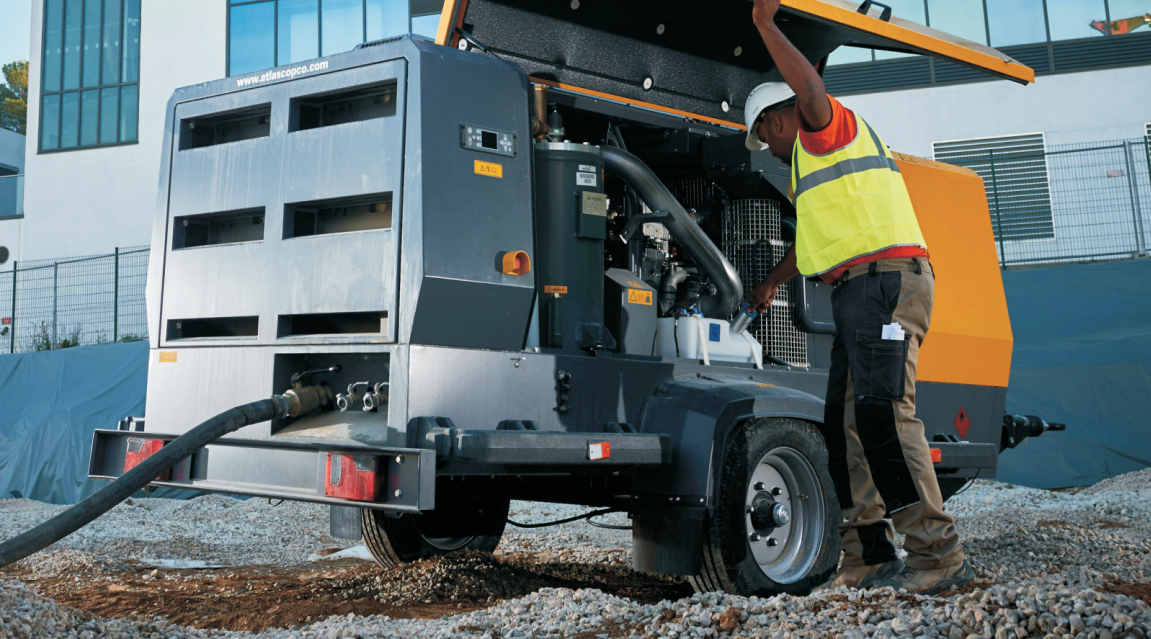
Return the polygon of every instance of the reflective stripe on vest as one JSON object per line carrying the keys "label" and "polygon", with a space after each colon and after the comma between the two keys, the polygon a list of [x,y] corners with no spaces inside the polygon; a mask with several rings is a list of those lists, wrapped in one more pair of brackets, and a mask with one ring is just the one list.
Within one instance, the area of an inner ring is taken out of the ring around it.
{"label": "reflective stripe on vest", "polygon": [[798,269],[806,276],[822,274],[858,257],[890,248],[904,246],[926,247],[898,166],[875,131],[856,113],[857,131],[855,139],[845,147],[824,155],[809,154],[798,138],[793,151],[791,191],[797,212],[796,256]]}

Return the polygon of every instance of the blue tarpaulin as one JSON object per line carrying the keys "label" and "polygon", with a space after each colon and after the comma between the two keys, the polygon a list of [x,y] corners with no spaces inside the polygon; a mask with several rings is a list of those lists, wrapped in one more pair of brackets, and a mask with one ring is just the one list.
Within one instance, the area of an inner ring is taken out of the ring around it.
{"label": "blue tarpaulin", "polygon": [[1129,261],[1082,265],[1072,265],[1005,271],[1003,277],[1015,341],[1006,410],[1011,413],[1037,415],[1049,421],[1067,423],[1067,430],[1044,435],[1000,456],[999,480],[1042,488],[1090,484],[1111,476],[1151,467],[1151,258]]}
{"label": "blue tarpaulin", "polygon": [[[1151,259],[1088,265],[1068,265],[1004,272],[1004,280],[1015,340],[1007,412],[1036,415],[1068,425],[1068,431],[1048,433],[1000,456],[999,480],[1035,487],[1059,487],[1093,483],[1104,478],[1151,466],[1151,281]],[[124,416],[144,416],[148,355],[148,344],[140,342],[89,346],[46,352],[0,356],[0,499],[17,489],[24,497],[54,503],[74,503],[104,485],[86,478],[93,429],[112,428]],[[184,496],[196,494],[189,491],[159,491],[152,496]]]}
{"label": "blue tarpaulin", "polygon": [[72,504],[106,484],[86,479],[93,429],[114,427],[124,416],[144,416],[148,354],[148,342],[137,342],[87,346],[46,352],[0,355],[0,497],[11,497],[11,491],[18,491],[23,497],[51,503]]}

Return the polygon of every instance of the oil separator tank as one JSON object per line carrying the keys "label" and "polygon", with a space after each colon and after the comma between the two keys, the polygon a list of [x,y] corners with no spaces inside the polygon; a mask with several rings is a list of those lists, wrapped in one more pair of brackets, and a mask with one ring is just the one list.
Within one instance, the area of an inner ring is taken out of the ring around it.
{"label": "oil separator tank", "polygon": [[568,350],[611,349],[615,347],[614,339],[603,326],[604,246],[607,227],[607,202],[603,181],[603,162],[599,148],[593,145],[562,142],[540,142],[535,145],[535,214],[537,283],[539,296],[540,342],[542,347]]}

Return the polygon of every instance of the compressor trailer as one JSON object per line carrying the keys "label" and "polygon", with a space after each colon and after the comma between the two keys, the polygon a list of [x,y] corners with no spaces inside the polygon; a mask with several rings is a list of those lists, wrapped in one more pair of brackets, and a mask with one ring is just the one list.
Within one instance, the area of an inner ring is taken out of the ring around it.
{"label": "compressor trailer", "polygon": [[[115,480],[214,414],[279,393],[270,403],[229,423],[234,432],[200,447],[169,468],[146,467],[153,485],[330,504],[332,535],[363,541],[384,566],[463,549],[495,550],[513,499],[618,508],[631,515],[636,570],[689,575],[697,588],[751,594],[805,592],[836,568],[842,491],[836,492],[821,431],[831,347],[830,286],[800,278],[785,286],[768,313],[753,318],[739,309],[745,289],[761,281],[794,241],[794,211],[785,198],[789,170],[768,154],[744,149],[742,101],[756,84],[779,77],[750,20],[748,2],[633,1],[626,10],[586,1],[447,0],[435,42],[405,36],[366,44],[315,62],[178,89],[169,104],[147,289],[151,342],[147,417],[94,433],[89,476]],[[983,182],[970,171],[895,153],[939,276],[933,326],[919,356],[917,403],[945,497],[975,477],[994,478],[999,452],[1047,429],[1041,419],[1003,417],[1012,340]],[[819,69],[841,44],[934,55],[949,64],[1027,83],[1032,71],[992,49],[892,17],[878,2],[785,0],[780,26]]]}

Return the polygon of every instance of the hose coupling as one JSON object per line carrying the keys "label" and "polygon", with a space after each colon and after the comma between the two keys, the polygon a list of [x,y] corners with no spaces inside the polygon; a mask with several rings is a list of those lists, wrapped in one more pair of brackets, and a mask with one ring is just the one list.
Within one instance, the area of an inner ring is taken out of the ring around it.
{"label": "hose coupling", "polygon": [[387,404],[389,399],[388,392],[388,382],[382,382],[376,384],[371,391],[367,392],[363,398],[363,410],[366,412],[378,409]]}
{"label": "hose coupling", "polygon": [[332,401],[332,394],[329,386],[320,384],[290,389],[281,395],[277,395],[272,398],[276,406],[276,418],[301,416],[328,404]]}
{"label": "hose coupling", "polygon": [[371,383],[367,381],[353,383],[348,386],[346,394],[340,394],[336,396],[336,405],[340,412],[345,412],[348,410],[362,405],[365,397],[364,393],[357,393],[356,390],[359,386],[365,386],[366,392],[370,392]]}

